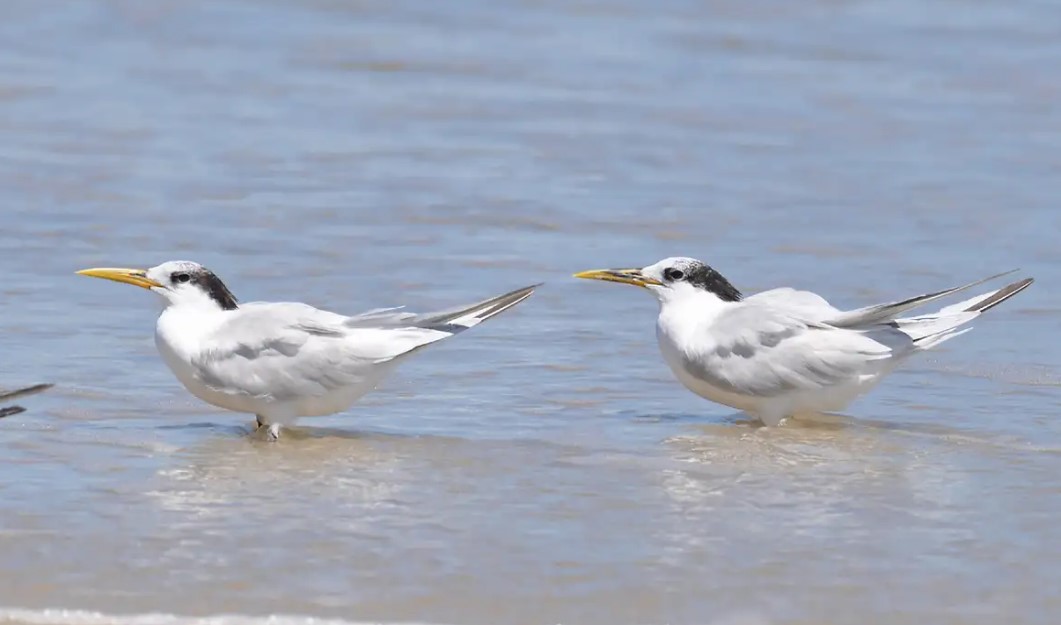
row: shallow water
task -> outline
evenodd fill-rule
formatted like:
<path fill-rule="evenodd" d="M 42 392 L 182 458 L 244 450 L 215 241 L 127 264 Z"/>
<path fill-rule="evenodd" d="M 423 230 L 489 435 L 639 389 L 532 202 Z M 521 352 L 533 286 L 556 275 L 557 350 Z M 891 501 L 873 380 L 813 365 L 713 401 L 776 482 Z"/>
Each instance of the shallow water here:
<path fill-rule="evenodd" d="M 958 624 L 1055 623 L 1060 612 L 1061 468 L 1058 212 L 1061 122 L 1055 67 L 1061 62 L 1061 7 L 1032 0 L 1001 2 L 638 3 L 634 2 L 308 2 L 8 1 L 0 29 L 0 172 L 4 387 L 57 382 L 47 393 L 21 400 L 29 411 L 0 421 L 0 623 L 258 623 L 268 614 L 356 621 L 478 623 Z M 839 419 L 768 430 L 685 392 L 666 372 L 652 337 L 655 303 L 632 288 L 572 280 L 570 272 L 594 267 L 642 265 L 679 253 L 705 258 L 747 292 L 786 284 L 818 290 L 843 307 L 939 289 L 1017 266 L 1039 283 L 976 323 L 975 331 L 906 366 Z M 520 308 L 416 357 L 346 414 L 309 421 L 279 445 L 249 441 L 250 418 L 217 410 L 186 395 L 158 359 L 151 336 L 156 305 L 145 292 L 72 275 L 87 265 L 150 265 L 173 258 L 193 258 L 215 269 L 242 299 L 298 299 L 345 312 L 402 304 L 421 310 L 463 303 L 545 279 L 547 286 Z"/>

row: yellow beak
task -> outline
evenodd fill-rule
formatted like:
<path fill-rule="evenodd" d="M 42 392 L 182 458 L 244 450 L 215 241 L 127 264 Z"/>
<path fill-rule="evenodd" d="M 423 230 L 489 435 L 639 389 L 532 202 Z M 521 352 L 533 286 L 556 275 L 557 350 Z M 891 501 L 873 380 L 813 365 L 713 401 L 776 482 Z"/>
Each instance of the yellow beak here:
<path fill-rule="evenodd" d="M 574 274 L 574 277 L 578 278 L 600 280 L 634 285 L 642 287 L 653 286 L 661 286 L 663 283 L 655 279 L 643 275 L 640 269 L 604 269 L 586 271 Z"/>
<path fill-rule="evenodd" d="M 164 286 L 159 283 L 147 277 L 145 270 L 137 269 L 115 268 L 91 268 L 75 272 L 80 275 L 105 279 L 137 286 L 147 289 Z"/>

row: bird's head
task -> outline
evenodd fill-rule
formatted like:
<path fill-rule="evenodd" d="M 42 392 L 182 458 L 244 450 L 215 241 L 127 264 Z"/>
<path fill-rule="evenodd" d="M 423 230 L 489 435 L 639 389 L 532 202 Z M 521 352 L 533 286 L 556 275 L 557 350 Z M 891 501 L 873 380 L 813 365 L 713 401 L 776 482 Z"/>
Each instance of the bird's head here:
<path fill-rule="evenodd" d="M 725 278 L 716 270 L 697 259 L 685 257 L 671 257 L 640 269 L 610 269 L 586 271 L 575 274 L 575 277 L 636 285 L 647 289 L 653 293 L 662 304 L 679 298 L 711 296 L 725 302 L 739 301 L 742 297 L 741 293 Z"/>
<path fill-rule="evenodd" d="M 197 263 L 189 261 L 169 261 L 149 269 L 101 268 L 83 269 L 77 274 L 130 284 L 151 290 L 162 297 L 166 306 L 192 306 L 211 309 L 233 310 L 238 307 L 237 300 L 220 279 L 208 269 Z"/>

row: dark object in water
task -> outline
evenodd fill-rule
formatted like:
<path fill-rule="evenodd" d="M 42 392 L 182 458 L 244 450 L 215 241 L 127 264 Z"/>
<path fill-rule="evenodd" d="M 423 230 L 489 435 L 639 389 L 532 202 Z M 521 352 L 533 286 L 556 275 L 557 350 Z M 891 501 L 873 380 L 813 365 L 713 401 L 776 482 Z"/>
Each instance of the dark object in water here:
<path fill-rule="evenodd" d="M 0 418 L 2 418 L 16 414 L 18 414 L 25 411 L 25 408 L 18 406 L 11 406 L 9 407 L 0 408 Z"/>
<path fill-rule="evenodd" d="M 39 384 L 33 386 L 7 392 L 0 392 L 0 402 L 35 394 L 51 388 L 54 384 Z M 18 414 L 25 411 L 25 408 L 18 406 L 8 406 L 6 407 L 0 407 L 0 418 Z"/>

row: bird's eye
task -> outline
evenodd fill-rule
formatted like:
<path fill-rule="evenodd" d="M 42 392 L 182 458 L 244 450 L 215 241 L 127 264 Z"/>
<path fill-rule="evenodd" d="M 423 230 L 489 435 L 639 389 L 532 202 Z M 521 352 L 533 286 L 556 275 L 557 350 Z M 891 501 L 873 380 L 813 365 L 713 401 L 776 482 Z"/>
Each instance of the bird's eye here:
<path fill-rule="evenodd" d="M 678 281 L 684 278 L 684 272 L 678 269 L 673 268 L 669 268 L 664 271 L 663 277 L 669 281 Z"/>
<path fill-rule="evenodd" d="M 190 274 L 186 273 L 175 273 L 172 277 L 173 282 L 178 283 L 185 283 L 189 282 L 191 278 Z"/>

